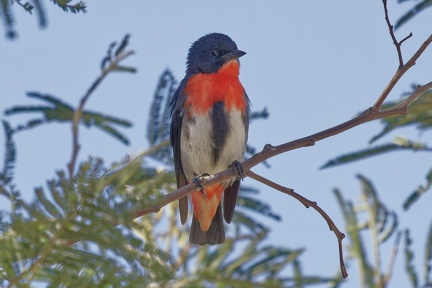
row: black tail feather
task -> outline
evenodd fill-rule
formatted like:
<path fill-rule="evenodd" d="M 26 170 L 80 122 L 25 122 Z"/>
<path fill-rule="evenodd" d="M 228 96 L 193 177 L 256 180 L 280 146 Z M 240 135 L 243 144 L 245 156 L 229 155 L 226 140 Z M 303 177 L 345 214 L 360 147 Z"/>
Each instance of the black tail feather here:
<path fill-rule="evenodd" d="M 240 185 L 240 180 L 238 179 L 230 186 L 229 186 L 225 189 L 223 201 L 224 217 L 225 220 L 228 224 L 231 223 L 233 216 L 237 200 L 238 193 Z"/>
<path fill-rule="evenodd" d="M 198 245 L 209 245 L 220 244 L 225 241 L 225 235 L 224 226 L 221 208 L 221 204 L 219 204 L 216 213 L 208 230 L 209 231 L 203 232 L 201 229 L 200 225 L 195 216 L 193 218 L 189 238 L 190 243 Z"/>

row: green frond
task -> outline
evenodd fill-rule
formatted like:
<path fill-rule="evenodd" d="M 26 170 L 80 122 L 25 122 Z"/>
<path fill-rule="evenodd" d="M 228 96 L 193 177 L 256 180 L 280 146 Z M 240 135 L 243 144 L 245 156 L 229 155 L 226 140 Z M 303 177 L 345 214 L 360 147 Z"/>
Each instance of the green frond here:
<path fill-rule="evenodd" d="M 102 124 L 96 125 L 97 129 L 98 128 L 110 135 L 119 141 L 126 145 L 129 145 L 130 143 L 128 138 L 124 135 L 118 131 L 113 127 L 109 125 L 100 123 Z"/>
<path fill-rule="evenodd" d="M 366 283 L 367 287 L 373 287 L 373 269 L 369 262 L 361 235 L 357 215 L 352 202 L 348 201 L 344 199 L 340 190 L 334 189 L 333 191 L 335 195 L 341 210 L 345 223 L 348 236 L 350 243 L 348 249 L 351 258 L 357 259 L 361 281 L 362 283 Z"/>
<path fill-rule="evenodd" d="M 413 262 L 414 258 L 414 253 L 411 248 L 412 244 L 412 240 L 410 236 L 410 232 L 407 228 L 405 231 L 405 247 L 404 251 L 405 259 L 405 265 L 406 271 L 412 287 L 418 287 L 418 280 L 417 273 L 414 266 Z"/>
<path fill-rule="evenodd" d="M 16 162 L 16 146 L 12 138 L 13 132 L 12 128 L 10 126 L 9 122 L 3 120 L 2 122 L 5 135 L 5 151 L 3 168 L 0 174 L 0 185 L 6 185 L 12 182 L 15 164 Z"/>
<path fill-rule="evenodd" d="M 41 4 L 41 0 L 34 0 L 32 1 L 34 10 L 36 13 L 38 19 L 38 23 L 40 28 L 46 28 L 47 26 L 47 19 L 45 11 L 42 5 Z"/>
<path fill-rule="evenodd" d="M 251 113 L 250 117 L 250 121 L 261 119 L 266 119 L 270 116 L 270 112 L 269 114 L 267 107 L 266 107 L 262 109 L 264 110 L 259 111 L 255 111 Z"/>
<path fill-rule="evenodd" d="M 18 34 L 15 29 L 15 20 L 12 11 L 14 5 L 18 5 L 20 7 L 26 12 L 32 15 L 34 11 L 36 13 L 38 24 L 40 28 L 45 28 L 47 25 L 46 15 L 44 10 L 41 4 L 41 0 L 34 0 L 30 2 L 28 1 L 18 0 L 10 1 L 4 0 L 0 2 L 0 18 L 3 18 L 3 24 L 5 28 L 6 32 L 6 38 L 13 40 L 17 38 Z"/>
<path fill-rule="evenodd" d="M 393 211 L 389 211 L 385 205 L 378 197 L 378 193 L 372 182 L 368 179 L 362 175 L 357 175 L 357 178 L 360 180 L 362 188 L 363 198 L 362 198 L 365 203 L 365 208 L 373 219 L 368 219 L 366 226 L 370 229 L 375 229 L 378 234 L 378 243 L 382 243 L 384 242 L 397 231 L 398 223 L 398 219 L 397 214 Z"/>
<path fill-rule="evenodd" d="M 395 30 L 399 28 L 401 26 L 426 9 L 432 5 L 432 0 L 424 0 L 417 4 L 407 12 L 399 18 L 394 26 Z M 400 0 L 397 2 L 402 2 L 405 0 Z"/>
<path fill-rule="evenodd" d="M 176 264 L 172 255 L 149 243 L 145 243 L 133 232 L 132 228 L 141 228 L 139 223 L 135 222 L 130 207 L 136 207 L 142 204 L 140 200 L 146 192 L 127 194 L 122 186 L 127 184 L 127 179 L 132 177 L 135 167 L 128 166 L 125 170 L 133 169 L 133 171 L 118 171 L 108 177 L 103 176 L 106 170 L 99 159 L 90 159 L 80 165 L 74 179 L 67 179 L 65 171 L 58 171 L 56 177 L 47 183 L 47 192 L 42 188 L 36 189 L 35 199 L 26 211 L 27 217 L 17 213 L 12 214 L 8 223 L 2 218 L 2 232 L 0 236 L 0 263 L 11 263 L 10 267 L 3 268 L 6 282 L 19 286 L 38 281 L 49 283 L 52 287 L 60 286 L 91 287 L 101 285 L 108 285 L 105 287 L 138 286 L 173 278 L 176 270 Z M 164 180 L 162 175 L 159 179 L 153 179 L 147 186 L 153 184 L 161 186 Z M 131 202 L 127 205 L 119 205 L 125 202 Z M 117 226 L 120 221 L 122 226 Z M 72 245 L 67 243 L 77 243 Z"/>
<path fill-rule="evenodd" d="M 415 202 L 419 200 L 419 198 L 431 188 L 432 184 L 432 167 L 428 172 L 425 178 L 426 178 L 426 183 L 425 185 L 421 185 L 410 194 L 404 202 L 403 205 L 404 210 L 408 210 Z"/>
<path fill-rule="evenodd" d="M 74 116 L 74 108 L 69 104 L 51 95 L 38 93 L 39 92 L 28 92 L 26 96 L 46 102 L 48 106 L 37 105 L 27 106 L 15 106 L 10 108 L 5 111 L 5 115 L 10 116 L 21 113 L 29 114 L 30 113 L 41 113 L 43 117 L 29 120 L 25 125 L 18 125 L 14 132 L 20 132 L 26 130 L 35 128 L 41 125 L 55 122 L 66 123 L 72 123 Z M 129 142 L 128 138 L 115 128 L 114 125 L 128 128 L 132 127 L 132 123 L 125 119 L 121 119 L 114 116 L 106 115 L 97 112 L 84 110 L 80 122 L 83 125 L 87 127 L 96 127 L 128 146 Z"/>
<path fill-rule="evenodd" d="M 76 4 L 73 5 L 67 4 L 71 2 L 71 0 L 49 0 L 58 6 L 64 11 L 66 12 L 77 13 L 81 12 L 85 13 L 87 12 L 86 10 L 87 6 L 86 6 L 85 2 L 81 1 Z"/>
<path fill-rule="evenodd" d="M 234 213 L 233 221 L 236 225 L 238 227 L 237 230 L 238 230 L 242 227 L 243 227 L 247 228 L 250 232 L 256 235 L 268 230 L 268 228 L 262 224 L 260 223 L 255 219 L 249 216 L 242 212 L 237 209 L 236 209 Z"/>
<path fill-rule="evenodd" d="M 397 230 L 399 224 L 397 215 L 394 211 L 390 213 L 390 225 L 387 225 L 387 228 L 385 228 L 385 225 L 382 225 L 383 229 L 380 230 L 379 240 L 379 243 L 383 243 L 389 239 Z"/>
<path fill-rule="evenodd" d="M 176 79 L 170 70 L 166 69 L 161 75 L 154 93 L 149 115 L 147 130 L 147 138 L 150 144 L 153 145 L 157 144 L 169 139 L 170 127 L 170 113 L 169 104 L 172 96 L 177 88 L 177 81 Z M 161 148 L 150 156 L 162 162 L 172 162 L 171 148 L 168 145 Z"/>
<path fill-rule="evenodd" d="M 129 44 L 130 35 L 128 34 L 126 34 L 123 38 L 121 42 L 118 46 L 114 54 L 114 56 L 118 56 L 119 55 L 125 51 L 125 49 Z"/>
<path fill-rule="evenodd" d="M 251 210 L 257 213 L 268 217 L 273 219 L 274 220 L 279 221 L 281 220 L 281 216 L 272 211 L 271 206 L 265 203 L 258 199 L 249 197 L 243 195 L 242 191 L 240 191 L 238 198 L 237 204 L 239 207 L 243 207 Z"/>
<path fill-rule="evenodd" d="M 130 66 L 120 65 L 119 62 L 113 63 L 117 58 L 118 60 L 119 55 L 124 52 L 129 43 L 130 34 L 126 34 L 118 46 L 116 42 L 111 43 L 108 49 L 106 56 L 102 59 L 101 64 L 101 70 L 106 72 L 112 71 L 123 72 L 136 73 L 137 69 L 133 67 Z M 113 50 L 116 46 L 117 48 L 115 52 L 113 52 Z M 111 66 L 110 67 L 111 64 L 115 64 Z M 110 69 L 106 71 L 105 71 L 106 69 Z M 129 51 L 132 52 L 134 51 Z"/>
<path fill-rule="evenodd" d="M 340 283 L 344 280 L 340 276 L 340 272 L 338 272 L 338 275 L 333 278 L 329 277 L 317 276 L 307 276 L 303 274 L 301 262 L 297 259 L 293 261 L 293 277 L 282 278 L 283 282 L 286 286 L 283 287 L 294 287 L 298 288 L 303 287 L 307 287 L 311 285 L 324 284 L 334 285 L 329 287 L 336 287 L 337 283 Z"/>
<path fill-rule="evenodd" d="M 265 275 L 267 279 L 274 277 L 281 271 L 283 267 L 295 260 L 303 253 L 303 249 L 294 250 L 278 247 L 270 246 L 266 246 L 258 250 L 258 254 L 260 254 L 259 260 L 249 266 L 244 272 L 250 277 L 256 277 Z"/>
<path fill-rule="evenodd" d="M 114 116 L 106 115 L 101 113 L 90 111 L 89 112 L 88 110 L 83 113 L 82 118 L 85 125 L 89 127 L 93 125 L 106 123 L 104 124 L 107 125 L 107 123 L 114 124 L 127 128 L 128 128 L 132 127 L 132 123 L 129 120 L 118 118 Z"/>
<path fill-rule="evenodd" d="M 15 29 L 15 23 L 14 18 L 12 14 L 12 10 L 11 5 L 12 7 L 12 2 L 2 0 L 4 1 L 0 1 L 0 18 L 2 18 L 4 23 L 6 38 L 10 39 L 14 39 L 17 37 L 17 33 Z"/>
<path fill-rule="evenodd" d="M 403 127 L 413 125 L 418 129 L 422 131 L 428 129 L 432 129 L 432 91 L 428 91 L 423 93 L 420 97 L 409 106 L 408 115 L 399 115 L 389 116 L 384 118 L 379 121 L 384 125 L 384 129 L 370 140 L 370 143 L 374 142 L 385 135 L 394 130 Z M 385 103 L 382 108 L 384 109 L 392 107 L 399 104 L 406 99 L 403 99 L 399 101 L 394 101 Z"/>
<path fill-rule="evenodd" d="M 15 0 L 16 3 L 24 9 L 24 11 L 30 13 L 28 14 L 32 14 L 32 11 L 33 9 L 35 7 L 28 2 L 27 1 L 23 3 L 22 2 L 21 0 Z"/>
<path fill-rule="evenodd" d="M 390 152 L 401 151 L 405 150 L 412 151 L 431 151 L 432 149 L 428 147 L 422 143 L 410 141 L 406 138 L 404 142 L 402 138 L 395 139 L 395 143 L 391 143 L 380 145 L 341 155 L 335 158 L 330 160 L 319 168 L 322 169 L 329 168 L 345 164 L 352 163 L 352 162 L 366 159 L 372 157 L 381 155 Z"/>
<path fill-rule="evenodd" d="M 258 195 L 260 192 L 257 188 L 250 186 L 241 185 L 240 188 L 239 193 L 240 195 L 247 194 L 251 194 Z"/>
<path fill-rule="evenodd" d="M 209 284 L 212 287 L 291 287 L 285 284 L 292 280 L 282 278 L 281 273 L 290 265 L 299 264 L 299 258 L 303 251 L 302 249 L 293 250 L 279 247 L 269 246 L 263 246 L 262 241 L 267 236 L 266 232 L 251 238 L 245 238 L 241 240 L 228 238 L 222 245 L 211 247 L 206 246 L 195 248 L 197 253 L 191 253 L 191 256 L 194 260 L 195 266 L 194 270 L 190 271 L 180 279 L 175 280 L 171 282 L 169 287 L 208 287 Z"/>

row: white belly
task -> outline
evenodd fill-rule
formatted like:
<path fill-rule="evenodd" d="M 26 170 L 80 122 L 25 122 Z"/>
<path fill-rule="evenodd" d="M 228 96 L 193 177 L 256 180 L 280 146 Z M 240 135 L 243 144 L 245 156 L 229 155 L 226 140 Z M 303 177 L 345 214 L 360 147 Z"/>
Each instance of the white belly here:
<path fill-rule="evenodd" d="M 241 112 L 237 110 L 227 111 L 228 121 L 228 131 L 225 144 L 219 154 L 217 161 L 215 161 L 213 151 L 214 147 L 212 118 L 210 112 L 203 116 L 197 117 L 192 121 L 183 121 L 181 135 L 181 159 L 184 172 L 187 180 L 191 182 L 194 176 L 205 173 L 214 174 L 228 168 L 235 160 L 242 161 L 244 156 L 245 150 L 246 133 Z"/>

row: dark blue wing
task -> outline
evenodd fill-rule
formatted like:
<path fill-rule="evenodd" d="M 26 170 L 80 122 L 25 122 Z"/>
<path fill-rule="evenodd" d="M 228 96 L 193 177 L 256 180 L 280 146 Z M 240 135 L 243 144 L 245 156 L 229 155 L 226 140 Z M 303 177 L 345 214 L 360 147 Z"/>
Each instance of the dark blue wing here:
<path fill-rule="evenodd" d="M 239 189 L 240 185 L 240 180 L 236 180 L 232 185 L 226 188 L 224 192 L 223 207 L 223 212 L 224 218 L 227 223 L 231 223 L 236 204 Z M 244 95 L 246 103 L 246 107 L 245 112 L 242 116 L 244 123 L 246 131 L 245 136 L 245 143 L 247 142 L 248 136 L 249 123 L 250 111 L 250 101 L 245 91 Z"/>
<path fill-rule="evenodd" d="M 180 188 L 188 184 L 186 179 L 184 173 L 181 161 L 181 150 L 180 139 L 182 123 L 183 113 L 183 106 L 185 99 L 183 92 L 184 88 L 185 79 L 183 79 L 175 93 L 173 95 L 170 102 L 171 116 L 170 139 L 171 144 L 173 148 L 174 160 L 175 171 L 177 182 L 177 188 Z M 187 197 L 182 197 L 184 198 L 179 199 L 179 206 L 181 223 L 183 224 L 186 222 L 188 214 L 188 202 Z"/>

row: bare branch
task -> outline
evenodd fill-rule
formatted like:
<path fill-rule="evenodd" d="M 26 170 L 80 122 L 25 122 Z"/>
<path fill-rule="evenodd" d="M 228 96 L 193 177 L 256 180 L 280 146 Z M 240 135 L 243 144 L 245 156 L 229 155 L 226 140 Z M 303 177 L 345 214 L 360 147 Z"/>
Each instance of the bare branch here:
<path fill-rule="evenodd" d="M 384 101 L 387 97 L 396 84 L 400 79 L 411 67 L 415 65 L 417 60 L 422 54 L 432 41 L 432 36 L 431 34 L 418 50 L 411 58 L 407 63 L 402 66 L 398 68 L 395 74 L 390 81 L 376 102 L 373 107 L 375 109 L 379 109 L 382 105 Z"/>
<path fill-rule="evenodd" d="M 403 60 L 403 58 L 401 48 L 402 43 L 413 36 L 413 34 L 411 33 L 403 39 L 400 41 L 397 40 L 395 35 L 394 32 L 394 28 L 389 19 L 387 4 L 387 0 L 382 0 L 384 8 L 385 15 L 385 19 L 392 39 L 397 51 L 399 62 L 399 66 L 400 68 L 404 65 Z"/>
<path fill-rule="evenodd" d="M 85 105 L 91 95 L 108 74 L 110 72 L 115 70 L 120 62 L 128 57 L 134 53 L 134 51 L 129 51 L 122 53 L 118 54 L 102 71 L 98 78 L 94 81 L 87 91 L 85 95 L 81 98 L 80 103 L 78 107 L 74 112 L 72 127 L 72 140 L 73 144 L 71 160 L 68 164 L 68 169 L 69 177 L 73 176 L 75 165 L 80 147 L 78 136 L 79 123 L 81 119 L 84 108 Z"/>
<path fill-rule="evenodd" d="M 301 195 L 297 193 L 292 189 L 284 187 L 265 178 L 249 170 L 248 176 L 260 182 L 281 192 L 289 195 L 293 197 L 302 203 L 307 208 L 311 207 L 317 211 L 326 221 L 329 226 L 329 229 L 334 232 L 337 238 L 338 242 L 339 253 L 340 259 L 340 265 L 342 276 L 345 279 L 348 275 L 344 262 L 342 245 L 342 241 L 345 236 L 337 227 L 327 213 L 318 206 L 316 202 L 311 201 Z"/>
<path fill-rule="evenodd" d="M 401 46 L 403 42 L 404 42 L 413 36 L 413 34 L 411 31 L 410 34 L 406 36 L 406 37 L 399 41 L 399 45 Z"/>
<path fill-rule="evenodd" d="M 314 145 L 316 142 L 343 132 L 357 126 L 369 121 L 393 115 L 405 115 L 410 104 L 422 94 L 426 91 L 432 88 L 432 81 L 426 84 L 418 87 L 411 95 L 402 102 L 396 106 L 381 110 L 381 106 L 384 101 L 400 78 L 410 69 L 432 41 L 432 35 L 430 35 L 420 48 L 404 66 L 396 72 L 374 106 L 367 109 L 362 113 L 356 117 L 341 124 L 306 137 L 276 146 L 266 144 L 262 151 L 241 163 L 245 176 L 255 175 L 250 172 L 251 168 L 274 156 L 296 149 Z M 199 189 L 196 184 L 192 183 L 166 195 L 164 198 L 156 203 L 151 203 L 144 209 L 138 209 L 133 213 L 138 217 L 151 213 L 157 213 L 162 207 L 187 195 L 194 191 Z M 235 169 L 229 168 L 209 177 L 202 183 L 204 187 L 212 185 L 237 176 Z M 343 263 L 343 258 L 341 262 L 342 275 L 347 275 Z M 334 230 L 340 242 L 343 237 Z M 310 201 L 305 198 L 306 203 L 311 207 Z M 343 251 L 340 243 L 339 251 Z M 318 209 L 314 207 L 318 212 Z"/>

